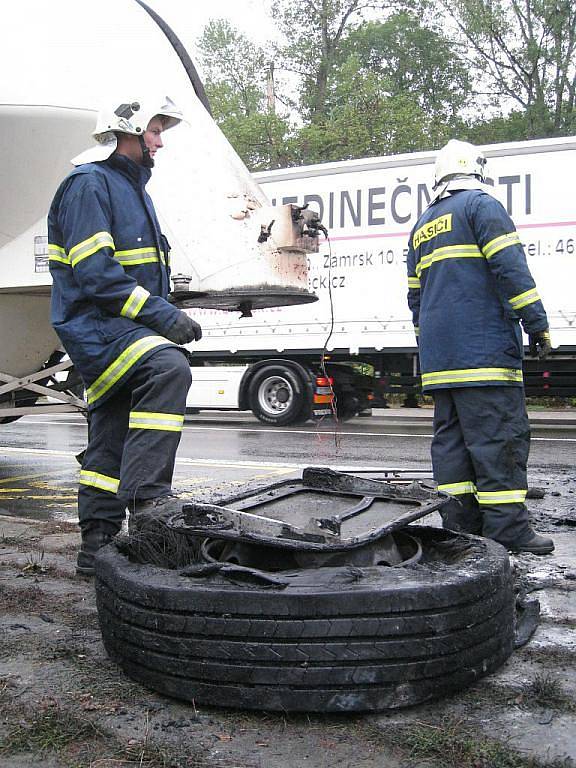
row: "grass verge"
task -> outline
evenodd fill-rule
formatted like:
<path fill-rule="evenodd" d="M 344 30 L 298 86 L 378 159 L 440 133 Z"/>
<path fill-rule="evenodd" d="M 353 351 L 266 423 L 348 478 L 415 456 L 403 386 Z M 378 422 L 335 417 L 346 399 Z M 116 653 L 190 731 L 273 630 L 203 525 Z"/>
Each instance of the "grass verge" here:
<path fill-rule="evenodd" d="M 534 705 L 555 710 L 570 712 L 576 711 L 576 703 L 570 694 L 565 690 L 561 681 L 554 675 L 547 673 L 543 673 L 535 676 L 533 680 L 528 683 L 524 686 L 523 695 L 526 700 Z"/>
<path fill-rule="evenodd" d="M 7 724 L 6 734 L 0 741 L 0 757 L 10 757 L 20 754 L 29 755 L 31 764 L 38 765 L 50 756 L 58 758 L 58 764 L 65 768 L 119 768 L 123 766 L 137 766 L 141 768 L 222 768 L 219 763 L 210 760 L 202 749 L 194 745 L 170 747 L 163 746 L 150 739 L 147 729 L 142 739 L 134 739 L 124 742 L 108 730 L 100 727 L 88 717 L 80 717 L 49 702 L 44 702 L 37 711 L 19 709 L 11 712 L 11 724 Z"/>
<path fill-rule="evenodd" d="M 444 768 L 566 768 L 571 764 L 562 759 L 543 761 L 535 757 L 528 757 L 507 745 L 483 735 L 458 720 L 449 720 L 442 724 L 426 722 L 385 725 L 383 729 L 367 725 L 378 742 L 394 750 L 403 760 L 420 761 L 431 766 L 440 766 Z"/>

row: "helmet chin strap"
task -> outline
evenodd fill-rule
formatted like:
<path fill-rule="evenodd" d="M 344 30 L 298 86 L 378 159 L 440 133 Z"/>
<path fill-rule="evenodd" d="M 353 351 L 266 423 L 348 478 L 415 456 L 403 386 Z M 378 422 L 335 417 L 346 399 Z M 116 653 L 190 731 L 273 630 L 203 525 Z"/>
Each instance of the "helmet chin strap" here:
<path fill-rule="evenodd" d="M 141 165 L 146 168 L 154 168 L 154 160 L 151 156 L 148 148 L 145 142 L 143 135 L 139 135 L 138 138 L 142 154 L 142 158 Z"/>

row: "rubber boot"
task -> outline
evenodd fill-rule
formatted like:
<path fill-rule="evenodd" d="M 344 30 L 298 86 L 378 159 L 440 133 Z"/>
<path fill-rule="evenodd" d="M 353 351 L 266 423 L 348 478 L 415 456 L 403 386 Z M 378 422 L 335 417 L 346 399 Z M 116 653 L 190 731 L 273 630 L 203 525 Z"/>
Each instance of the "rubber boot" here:
<path fill-rule="evenodd" d="M 529 537 L 521 543 L 514 543 L 507 546 L 508 550 L 513 553 L 530 553 L 540 555 L 550 554 L 554 551 L 555 547 L 552 539 L 541 535 L 532 530 Z"/>
<path fill-rule="evenodd" d="M 81 534 L 82 538 L 81 547 L 77 557 L 76 573 L 81 576 L 88 577 L 94 576 L 94 564 L 97 551 L 108 544 L 120 530 L 120 526 L 103 523 L 100 525 L 94 525 L 82 529 Z"/>

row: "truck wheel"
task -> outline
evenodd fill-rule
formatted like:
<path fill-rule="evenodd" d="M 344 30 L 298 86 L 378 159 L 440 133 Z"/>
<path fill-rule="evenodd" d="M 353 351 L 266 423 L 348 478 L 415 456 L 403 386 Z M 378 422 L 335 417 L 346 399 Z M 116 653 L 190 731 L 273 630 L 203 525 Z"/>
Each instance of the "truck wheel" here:
<path fill-rule="evenodd" d="M 286 366 L 278 365 L 270 365 L 262 368 L 255 373 L 249 385 L 248 397 L 251 410 L 258 419 L 264 423 L 278 425 L 287 425 L 306 420 L 310 412 L 310 406 L 308 402 L 308 393 L 301 376 L 294 370 Z"/>
<path fill-rule="evenodd" d="M 360 406 L 358 398 L 352 394 L 348 393 L 344 393 L 338 394 L 337 392 L 335 400 L 336 416 L 339 421 L 346 421 L 355 417 L 358 413 Z"/>
<path fill-rule="evenodd" d="M 96 595 L 103 640 L 108 653 L 130 677 L 155 690 L 180 699 L 221 706 L 267 710 L 327 712 L 375 711 L 418 704 L 461 689 L 503 664 L 514 648 L 514 591 L 508 555 L 503 547 L 489 540 L 438 529 L 410 526 L 410 531 L 422 544 L 423 556 L 418 564 L 401 568 L 344 566 L 268 572 L 242 568 L 237 572 L 178 571 L 131 562 L 115 543 L 100 550 L 96 559 Z"/>

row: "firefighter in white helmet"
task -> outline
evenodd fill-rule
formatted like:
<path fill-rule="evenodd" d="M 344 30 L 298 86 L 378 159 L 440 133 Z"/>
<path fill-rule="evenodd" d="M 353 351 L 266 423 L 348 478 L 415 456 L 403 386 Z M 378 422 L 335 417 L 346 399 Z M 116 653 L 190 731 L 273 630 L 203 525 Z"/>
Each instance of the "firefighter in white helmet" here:
<path fill-rule="evenodd" d="M 76 167 L 61 184 L 53 200 L 48 219 L 50 269 L 53 280 L 51 319 L 56 331 L 85 384 L 90 419 L 89 440 L 81 468 L 78 507 L 82 541 L 76 568 L 81 575 L 93 574 L 95 552 L 120 530 L 127 506 L 132 513 L 157 512 L 170 499 L 175 456 L 183 425 L 186 397 L 191 379 L 187 356 L 178 346 L 202 338 L 199 324 L 167 301 L 170 275 L 170 245 L 161 230 L 151 199 L 145 190 L 164 131 L 178 124 L 183 116 L 170 99 L 131 99 L 115 102 L 114 106 L 100 114 L 94 134 L 97 144 L 73 160 Z"/>
<path fill-rule="evenodd" d="M 527 264 L 520 240 L 510 216 L 485 183 L 485 157 L 476 146 L 452 139 L 437 155 L 435 170 L 435 189 L 431 202 L 411 232 L 407 259 L 409 303 L 418 340 L 423 391 L 433 396 L 435 405 L 432 459 L 438 488 L 454 497 L 443 513 L 445 527 L 485 536 L 500 542 L 511 551 L 547 554 L 555 549 L 552 540 L 533 531 L 525 504 L 530 430 L 526 411 L 522 372 L 523 347 L 521 325 L 529 336 L 530 352 L 543 358 L 551 350 L 547 316 Z"/>
<path fill-rule="evenodd" d="M 162 143 L 158 145 L 150 134 L 158 135 L 156 130 L 149 131 L 149 124 L 155 117 L 159 120 L 164 131 L 179 124 L 183 118 L 182 113 L 170 98 L 153 99 L 118 104 L 112 108 L 101 110 L 98 114 L 96 127 L 92 135 L 98 144 L 72 159 L 74 166 L 105 160 L 120 147 L 131 146 L 131 154 L 137 154 L 136 142 L 132 139 L 127 139 L 128 136 L 136 137 L 141 154 L 139 163 L 145 167 L 153 168 L 154 164 L 153 156 Z"/>

